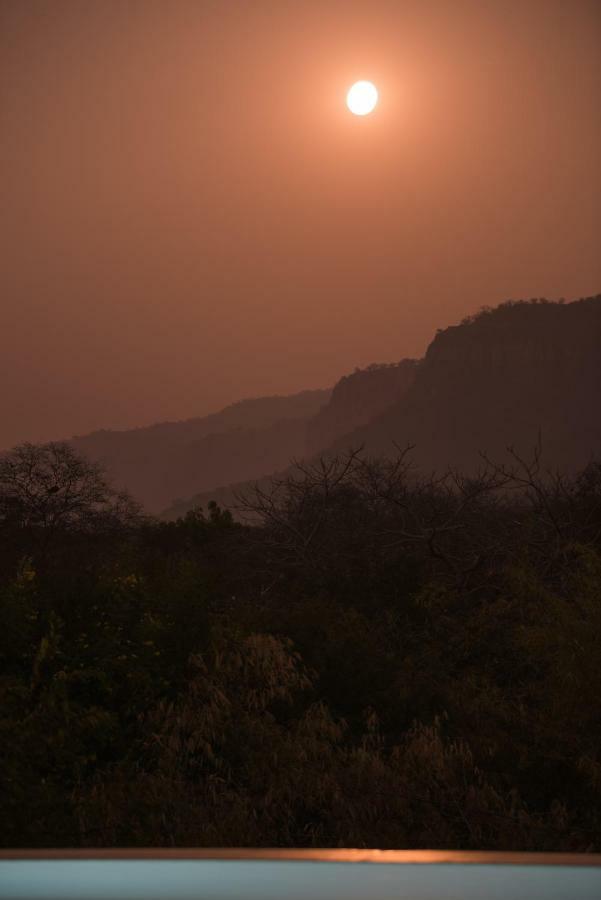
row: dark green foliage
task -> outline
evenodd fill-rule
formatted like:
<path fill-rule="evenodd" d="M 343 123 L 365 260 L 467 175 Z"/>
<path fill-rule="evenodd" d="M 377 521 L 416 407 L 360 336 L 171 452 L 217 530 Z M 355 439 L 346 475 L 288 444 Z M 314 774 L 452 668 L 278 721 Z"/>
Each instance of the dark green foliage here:
<path fill-rule="evenodd" d="M 215 506 L 170 523 L 131 519 L 109 529 L 91 517 L 53 523 L 50 553 L 43 522 L 27 528 L 8 511 L 0 521 L 3 543 L 0 589 L 0 713 L 1 843 L 6 846 L 222 845 L 427 847 L 583 851 L 601 848 L 601 467 L 593 465 L 572 480 L 544 474 L 539 458 L 503 468 L 487 463 L 478 477 L 466 479 L 456 474 L 418 481 L 405 454 L 390 462 L 353 455 L 312 465 L 246 501 L 247 525 Z"/>

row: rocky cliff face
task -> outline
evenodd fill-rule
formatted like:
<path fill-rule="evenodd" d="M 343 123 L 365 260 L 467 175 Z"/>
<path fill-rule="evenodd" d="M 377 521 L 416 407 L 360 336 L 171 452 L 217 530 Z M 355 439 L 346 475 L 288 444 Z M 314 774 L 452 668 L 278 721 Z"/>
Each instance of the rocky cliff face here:
<path fill-rule="evenodd" d="M 288 398 L 264 398 L 233 405 L 215 416 L 179 423 L 167 423 L 129 432 L 103 432 L 73 440 L 76 448 L 104 464 L 118 486 L 124 486 L 155 513 L 169 506 L 176 497 L 188 498 L 171 506 L 170 515 L 180 515 L 193 506 L 215 497 L 226 503 L 234 483 L 242 490 L 247 482 L 285 471 L 291 460 L 364 447 L 369 454 L 384 455 L 395 452 L 395 445 L 414 445 L 414 463 L 428 471 L 456 467 L 473 472 L 481 463 L 480 451 L 501 461 L 510 445 L 527 457 L 541 439 L 544 465 L 569 469 L 581 468 L 594 457 L 601 458 L 601 295 L 573 303 L 519 302 L 488 310 L 436 334 L 422 361 L 406 360 L 392 365 L 374 365 L 342 378 L 331 392 L 308 392 Z"/>
<path fill-rule="evenodd" d="M 544 463 L 551 467 L 575 468 L 583 465 L 601 452 L 601 296 L 569 304 L 536 302 L 505 304 L 438 333 L 427 350 L 426 356 L 406 394 L 382 415 L 344 440 L 345 444 L 364 444 L 373 453 L 389 453 L 393 442 L 415 445 L 414 458 L 422 467 L 439 469 L 451 465 L 473 470 L 479 463 L 479 450 L 500 458 L 510 445 L 528 456 L 541 436 Z"/>
<path fill-rule="evenodd" d="M 308 422 L 307 433 L 307 455 L 314 455 L 327 448 L 340 437 L 365 424 L 394 404 L 403 396 L 412 384 L 419 364 L 416 360 L 406 359 L 398 363 L 370 366 L 362 371 L 358 369 L 353 373 L 340 379 L 334 387 L 329 402 Z"/>
<path fill-rule="evenodd" d="M 498 461 L 506 461 L 508 446 L 528 458 L 541 441 L 543 463 L 547 468 L 580 469 L 594 458 L 601 459 L 601 295 L 573 303 L 519 302 L 488 310 L 437 333 L 422 362 L 406 361 L 394 366 L 369 368 L 342 379 L 335 387 L 330 400 L 306 426 L 312 455 L 339 453 L 362 446 L 371 455 L 395 454 L 397 446 L 413 445 L 412 460 L 425 472 L 456 467 L 469 474 L 482 466 L 481 451 Z M 214 488 L 175 505 L 164 516 L 175 518 L 196 505 L 205 506 L 212 498 L 225 507 L 234 503 L 235 495 L 253 488 L 250 482 Z M 353 430 L 345 426 L 354 418 L 366 422 Z M 293 470 L 281 469 L 280 478 Z M 269 477 L 260 480 L 267 489 Z M 328 446 L 330 435 L 337 435 Z"/>

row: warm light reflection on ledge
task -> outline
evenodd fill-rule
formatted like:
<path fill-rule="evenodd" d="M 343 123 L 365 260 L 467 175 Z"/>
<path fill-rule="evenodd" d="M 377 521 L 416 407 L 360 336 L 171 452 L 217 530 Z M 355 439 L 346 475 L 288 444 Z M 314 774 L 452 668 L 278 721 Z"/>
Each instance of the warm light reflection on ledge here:
<path fill-rule="evenodd" d="M 601 866 L 601 854 L 464 851 L 349 849 L 203 848 L 199 849 L 189 848 L 127 848 L 85 849 L 16 849 L 0 850 L 0 859 L 29 860 L 96 860 L 100 859 L 111 860 L 236 860 L 315 861 L 345 863 L 422 864 L 526 865 L 591 866 Z"/>
<path fill-rule="evenodd" d="M 347 849 L 301 850 L 261 849 L 128 849 L 38 850 L 4 851 L 0 856 L 0 900 L 283 900 L 447 900 L 598 900 L 601 896 L 601 856 L 582 854 L 491 853 L 440 851 L 390 851 Z"/>

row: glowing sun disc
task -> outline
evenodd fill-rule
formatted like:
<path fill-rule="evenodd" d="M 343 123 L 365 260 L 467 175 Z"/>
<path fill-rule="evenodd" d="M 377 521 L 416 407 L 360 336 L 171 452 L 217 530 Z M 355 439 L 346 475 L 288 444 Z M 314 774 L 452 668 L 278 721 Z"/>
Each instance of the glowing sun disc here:
<path fill-rule="evenodd" d="M 378 92 L 374 84 L 368 81 L 358 81 L 352 85 L 347 94 L 346 102 L 349 109 L 354 115 L 363 116 L 372 112 L 378 101 Z"/>

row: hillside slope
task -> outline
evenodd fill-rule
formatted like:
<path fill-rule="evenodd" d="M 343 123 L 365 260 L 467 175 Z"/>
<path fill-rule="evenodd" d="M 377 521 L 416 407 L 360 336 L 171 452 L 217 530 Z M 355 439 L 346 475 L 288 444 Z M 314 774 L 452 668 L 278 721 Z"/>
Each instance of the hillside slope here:
<path fill-rule="evenodd" d="M 151 512 L 158 512 L 179 496 L 189 496 L 196 491 L 205 490 L 227 481 L 258 477 L 288 463 L 291 457 L 304 453 L 306 438 L 306 423 L 330 398 L 330 390 L 314 390 L 292 395 L 243 400 L 209 416 L 178 422 L 169 422 L 123 431 L 100 431 L 72 438 L 71 444 L 87 457 L 103 464 L 116 487 L 126 489 Z"/>
<path fill-rule="evenodd" d="M 544 462 L 549 466 L 576 469 L 601 452 L 601 295 L 568 304 L 535 301 L 504 304 L 493 310 L 486 310 L 456 326 L 440 331 L 431 343 L 411 387 L 399 401 L 367 425 L 357 429 L 335 442 L 332 450 L 364 445 L 369 453 L 384 454 L 391 450 L 392 442 L 415 445 L 414 459 L 425 469 L 441 469 L 451 465 L 472 471 L 479 463 L 479 450 L 501 458 L 509 445 L 528 456 L 541 437 Z"/>
<path fill-rule="evenodd" d="M 541 440 L 543 465 L 573 471 L 586 465 L 593 458 L 601 458 L 601 295 L 566 304 L 535 301 L 508 303 L 493 309 L 486 309 L 456 325 L 438 332 L 420 364 L 414 364 L 407 388 L 382 412 L 319 449 L 313 442 L 313 452 L 334 454 L 361 447 L 370 455 L 388 455 L 396 452 L 395 446 L 414 445 L 413 460 L 423 471 L 440 470 L 453 466 L 472 473 L 481 465 L 481 451 L 501 462 L 506 459 L 509 446 L 528 458 Z M 252 489 L 252 482 L 241 482 L 199 494 L 168 509 L 164 515 L 172 519 L 196 505 L 205 506 L 212 499 L 225 506 L 233 504 L 235 495 Z M 315 434 L 316 422 L 328 422 L 328 407 L 324 407 L 310 423 L 309 434 Z M 329 406 L 337 402 L 335 387 Z M 280 477 L 293 469 L 282 468 L 278 473 Z M 269 482 L 267 478 L 260 481 L 265 488 Z"/>
<path fill-rule="evenodd" d="M 412 383 L 419 366 L 418 361 L 406 359 L 397 363 L 385 364 L 373 364 L 364 369 L 356 369 L 352 374 L 342 377 L 336 384 L 327 403 L 312 417 L 306 420 L 303 448 L 292 453 L 286 458 L 281 458 L 278 466 L 266 467 L 252 479 L 267 484 L 272 473 L 286 470 L 293 458 L 310 458 L 325 451 L 338 439 L 353 429 L 368 422 L 400 399 Z M 239 489 L 244 490 L 249 483 L 242 475 L 230 481 L 214 481 L 209 490 L 204 490 L 186 499 L 180 499 L 169 507 L 163 514 L 165 518 L 177 518 L 196 506 L 205 506 L 212 499 L 225 506 L 234 503 L 234 495 Z M 268 458 L 268 449 L 265 448 L 264 459 Z M 242 472 L 242 464 L 238 470 Z"/>
<path fill-rule="evenodd" d="M 397 363 L 387 364 L 374 364 L 362 370 L 357 368 L 352 374 L 343 377 L 335 384 L 329 402 L 308 422 L 307 445 L 307 454 L 311 455 L 322 451 L 343 435 L 367 423 L 400 400 L 412 384 L 419 366 L 418 360 L 406 359 Z"/>

